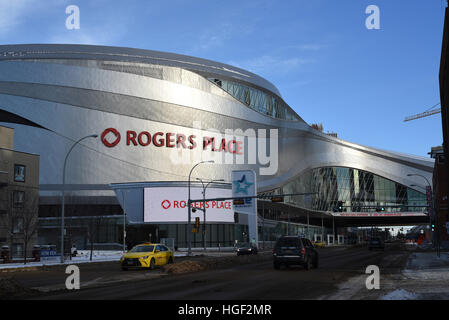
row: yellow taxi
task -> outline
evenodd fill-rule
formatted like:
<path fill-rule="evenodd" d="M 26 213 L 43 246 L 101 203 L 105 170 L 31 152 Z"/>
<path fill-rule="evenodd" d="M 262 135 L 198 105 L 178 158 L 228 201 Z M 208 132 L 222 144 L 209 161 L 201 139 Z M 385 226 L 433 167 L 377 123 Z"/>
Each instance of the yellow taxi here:
<path fill-rule="evenodd" d="M 146 268 L 153 269 L 157 266 L 161 266 L 167 264 L 174 263 L 174 253 L 169 248 L 162 244 L 144 243 L 138 245 L 134 247 L 120 258 L 120 263 L 122 270 L 126 270 L 131 267 Z"/>
<path fill-rule="evenodd" d="M 326 245 L 326 243 L 322 241 L 317 241 L 313 243 L 315 247 L 320 248 L 325 247 Z"/>

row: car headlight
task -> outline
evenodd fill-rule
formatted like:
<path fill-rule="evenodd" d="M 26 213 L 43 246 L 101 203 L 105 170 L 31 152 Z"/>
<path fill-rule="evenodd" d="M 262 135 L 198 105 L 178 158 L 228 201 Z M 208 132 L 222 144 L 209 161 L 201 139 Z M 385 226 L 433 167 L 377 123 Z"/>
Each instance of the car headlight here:
<path fill-rule="evenodd" d="M 248 251 L 251 251 L 253 249 L 249 248 Z"/>
<path fill-rule="evenodd" d="M 141 257 L 141 259 L 145 260 L 149 258 L 149 256 L 145 256 Z"/>

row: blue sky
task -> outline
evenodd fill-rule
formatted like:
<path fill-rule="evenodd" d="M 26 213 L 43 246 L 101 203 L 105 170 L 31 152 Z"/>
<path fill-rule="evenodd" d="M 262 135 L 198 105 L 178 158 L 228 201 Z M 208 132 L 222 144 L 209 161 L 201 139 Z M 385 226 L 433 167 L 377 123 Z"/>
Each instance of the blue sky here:
<path fill-rule="evenodd" d="M 0 44 L 35 43 L 74 43 L 123 46 L 172 52 L 196 56 L 234 65 L 261 75 L 278 87 L 285 101 L 308 123 L 323 123 L 325 131 L 336 131 L 341 139 L 374 147 L 425 156 L 431 147 L 442 144 L 441 116 L 437 115 L 405 123 L 404 117 L 424 111 L 439 101 L 438 76 L 444 15 L 444 0 L 310 0 L 279 1 L 270 0 L 220 1 L 204 0 L 128 1 L 0 0 Z M 380 10 L 380 30 L 368 30 L 365 26 L 366 15 L 365 10 L 368 5 L 377 5 Z M 80 8 L 80 30 L 67 30 L 65 8 L 72 3 Z"/>

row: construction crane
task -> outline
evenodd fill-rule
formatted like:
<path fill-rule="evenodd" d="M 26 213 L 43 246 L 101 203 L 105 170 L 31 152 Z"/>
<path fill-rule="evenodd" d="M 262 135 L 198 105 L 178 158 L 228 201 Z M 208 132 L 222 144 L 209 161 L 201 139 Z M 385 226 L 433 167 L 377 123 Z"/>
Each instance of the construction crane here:
<path fill-rule="evenodd" d="M 436 114 L 441 112 L 441 108 L 435 108 L 441 103 L 438 103 L 436 104 L 424 112 L 419 114 L 412 115 L 405 118 L 404 121 L 405 122 L 417 119 L 426 117 L 431 115 Z"/>

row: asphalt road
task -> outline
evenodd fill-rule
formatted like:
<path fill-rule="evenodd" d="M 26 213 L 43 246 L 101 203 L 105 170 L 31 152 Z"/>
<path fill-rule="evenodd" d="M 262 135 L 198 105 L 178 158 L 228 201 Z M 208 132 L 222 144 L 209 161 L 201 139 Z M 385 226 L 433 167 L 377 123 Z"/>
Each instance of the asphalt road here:
<path fill-rule="evenodd" d="M 33 298 L 40 299 L 125 299 L 204 300 L 253 299 L 321 299 L 338 291 L 338 286 L 349 278 L 364 275 L 367 265 L 378 265 L 382 273 L 397 273 L 402 269 L 410 252 L 402 244 L 387 244 L 385 251 L 370 251 L 365 247 L 339 248 L 327 248 L 319 249 L 320 259 L 320 268 L 307 271 L 300 267 L 281 268 L 281 270 L 274 270 L 270 256 L 250 264 L 236 264 L 231 267 L 179 275 L 163 275 L 161 270 L 124 272 L 119 271 L 116 264 L 110 264 L 82 266 L 81 272 L 82 282 L 80 290 L 61 290 L 38 295 Z M 16 279 L 22 284 L 28 286 L 35 286 L 64 284 L 66 276 L 61 269 L 43 272 L 33 272 L 17 275 Z M 98 286 L 88 287 L 94 283 Z"/>

